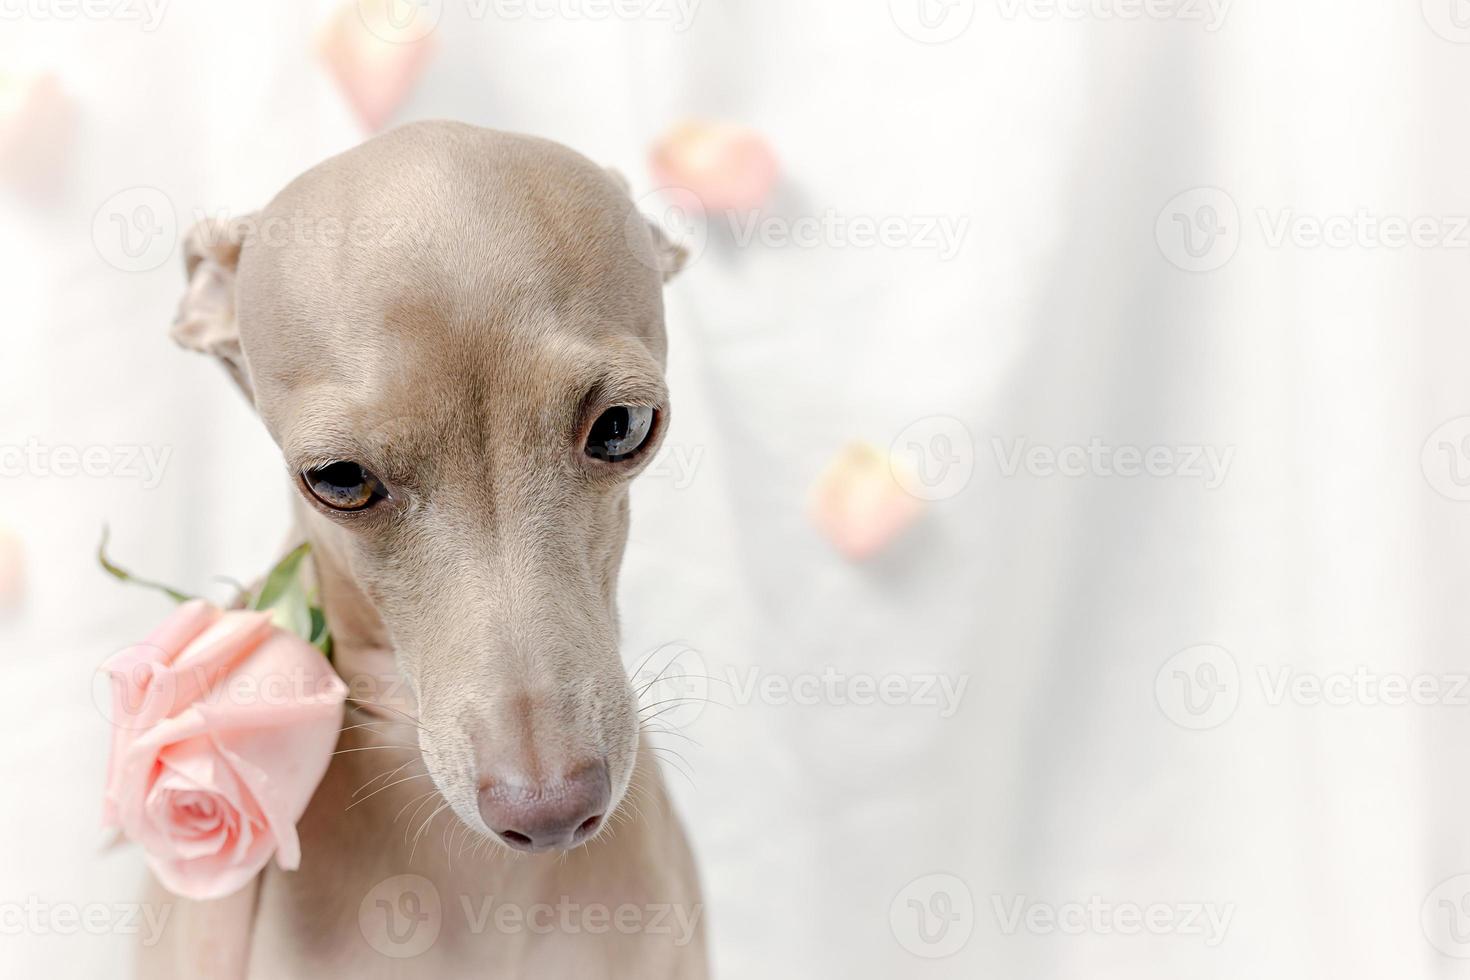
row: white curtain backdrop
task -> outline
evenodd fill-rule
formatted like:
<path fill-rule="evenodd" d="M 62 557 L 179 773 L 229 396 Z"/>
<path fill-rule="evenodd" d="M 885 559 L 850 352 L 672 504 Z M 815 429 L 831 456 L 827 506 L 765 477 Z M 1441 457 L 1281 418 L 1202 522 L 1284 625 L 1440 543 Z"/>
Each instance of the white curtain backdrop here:
<path fill-rule="evenodd" d="M 639 195 L 652 189 L 648 147 L 684 117 L 728 119 L 758 129 L 782 162 L 773 216 L 967 221 L 956 255 L 915 247 L 739 245 L 722 225 L 668 295 L 675 448 L 684 459 L 640 483 L 621 597 L 628 662 L 675 641 L 720 682 L 676 743 L 693 776 L 668 775 L 700 861 L 719 977 L 1470 978 L 1470 886 L 1449 879 L 1470 871 L 1467 629 L 1470 503 L 1456 500 L 1470 427 L 1430 435 L 1470 411 L 1470 235 L 1455 220 L 1470 213 L 1470 45 L 1454 43 L 1453 3 L 1236 2 L 1215 30 L 1184 15 L 1122 19 L 1117 5 L 973 1 L 926 9 L 974 19 L 949 42 L 923 44 L 902 32 L 906 1 L 703 0 L 685 32 L 659 20 L 479 17 L 447 0 L 432 61 L 393 121 L 446 117 L 554 138 L 625 172 Z M 173 348 L 166 331 L 182 288 L 178 258 L 137 274 L 109 266 L 94 243 L 93 216 L 113 194 L 140 185 L 163 192 L 184 228 L 197 213 L 254 209 L 302 170 L 364 137 L 313 41 L 336 4 L 265 0 L 251 4 L 172 4 L 153 32 L 119 20 L 9 19 L 0 24 L 0 68 L 55 73 L 74 113 L 70 147 L 44 184 L 0 192 L 0 446 L 146 447 L 170 453 L 162 479 L 0 477 L 0 517 L 25 543 L 27 597 L 0 625 L 7 707 L 0 728 L 6 782 L 0 900 L 5 909 L 134 900 L 143 864 L 135 850 L 102 851 L 98 824 L 107 727 L 92 700 L 94 668 L 165 613 L 163 601 L 104 579 L 91 558 L 105 522 L 118 560 L 193 590 L 261 573 L 285 539 L 288 495 L 273 446 L 217 367 Z M 886 451 L 909 425 L 942 416 L 962 421 L 974 477 L 868 562 L 845 561 L 809 518 L 809 491 L 844 446 L 864 441 Z M 112 976 L 134 936 L 27 928 L 7 910 L 0 948 L 4 976 Z M 1044 466 L 1008 466 L 1016 447 L 1089 446 L 1212 450 L 1228 467 L 1210 476 L 1048 475 Z M 739 695 L 746 680 L 823 674 L 965 683 L 958 709 Z M 1441 232 L 1397 248 L 1363 226 L 1427 216 Z M 1347 248 L 1292 234 L 1341 216 L 1353 219 Z M 1367 676 L 1377 692 L 1313 698 L 1309 682 Z M 1200 259 L 1181 249 L 1179 217 L 1202 240 L 1215 215 L 1225 236 Z M 1393 678 L 1430 685 L 1433 704 L 1386 703 Z M 1128 929 L 1126 906 L 1169 918 L 1167 927 Z"/>

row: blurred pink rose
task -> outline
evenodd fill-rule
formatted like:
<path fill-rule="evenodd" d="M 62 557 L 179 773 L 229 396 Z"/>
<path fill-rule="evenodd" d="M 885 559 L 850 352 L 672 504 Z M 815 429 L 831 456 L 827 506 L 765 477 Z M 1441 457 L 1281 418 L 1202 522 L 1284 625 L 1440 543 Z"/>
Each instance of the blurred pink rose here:
<path fill-rule="evenodd" d="M 14 74 L 0 70 L 0 179 L 33 193 L 48 194 L 60 189 L 65 172 L 63 163 L 72 139 L 76 113 L 74 103 L 65 95 L 57 78 L 51 74 Z"/>
<path fill-rule="evenodd" d="M 844 448 L 819 478 L 813 488 L 810 507 L 813 520 L 844 556 L 854 561 L 863 561 L 880 553 L 902 534 L 922 513 L 923 503 L 907 493 L 893 475 L 891 461 L 873 446 L 857 443 Z"/>
<path fill-rule="evenodd" d="M 337 81 L 355 113 L 369 132 L 380 132 L 409 97 L 434 51 L 433 31 L 437 23 L 437 8 L 425 3 L 416 4 L 393 0 L 350 0 L 341 4 L 334 16 L 327 23 L 318 40 L 318 52 Z"/>
<path fill-rule="evenodd" d="M 144 643 L 115 654 L 102 668 L 111 676 L 114 733 L 106 789 L 104 821 L 144 848 L 150 867 L 169 891 L 196 900 L 219 898 L 240 890 L 275 856 L 282 869 L 296 869 L 300 856 L 296 825 L 326 771 L 340 731 L 346 688 L 322 653 L 301 638 L 273 626 L 268 613 L 224 612 L 200 600 L 182 604 Z"/>
<path fill-rule="evenodd" d="M 767 203 L 778 177 L 779 166 L 774 153 L 765 140 L 755 131 L 729 123 L 692 121 L 678 125 L 656 144 L 652 152 L 651 167 L 656 181 L 672 192 L 685 191 L 681 203 L 693 210 L 754 210 Z"/>

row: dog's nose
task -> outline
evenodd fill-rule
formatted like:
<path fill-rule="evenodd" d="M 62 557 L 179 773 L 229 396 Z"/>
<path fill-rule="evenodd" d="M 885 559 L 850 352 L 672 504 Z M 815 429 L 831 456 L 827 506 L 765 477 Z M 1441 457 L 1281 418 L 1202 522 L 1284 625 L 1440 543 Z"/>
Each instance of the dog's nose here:
<path fill-rule="evenodd" d="M 492 773 L 481 780 L 478 796 L 478 806 L 485 824 L 507 845 L 518 850 L 533 852 L 570 848 L 586 840 L 601 828 L 610 799 L 610 785 L 605 762 L 600 761 L 575 767 L 556 780 L 536 781 L 512 770 Z"/>

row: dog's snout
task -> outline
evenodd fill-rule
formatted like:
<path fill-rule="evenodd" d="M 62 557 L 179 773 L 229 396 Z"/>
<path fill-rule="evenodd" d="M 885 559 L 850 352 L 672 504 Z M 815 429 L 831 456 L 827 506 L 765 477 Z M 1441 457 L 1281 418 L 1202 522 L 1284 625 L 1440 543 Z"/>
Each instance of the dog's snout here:
<path fill-rule="evenodd" d="M 478 796 L 478 808 L 487 827 L 509 846 L 520 851 L 535 852 L 570 848 L 585 841 L 599 830 L 606 817 L 611 793 L 606 762 L 598 761 L 575 767 L 560 777 L 552 780 L 536 780 L 512 770 L 493 772 L 481 779 Z"/>

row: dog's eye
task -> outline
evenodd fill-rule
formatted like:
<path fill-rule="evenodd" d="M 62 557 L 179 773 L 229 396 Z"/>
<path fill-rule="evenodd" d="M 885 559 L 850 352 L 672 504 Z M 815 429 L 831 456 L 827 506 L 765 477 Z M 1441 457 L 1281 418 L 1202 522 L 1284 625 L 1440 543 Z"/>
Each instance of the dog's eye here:
<path fill-rule="evenodd" d="M 655 408 L 619 406 L 606 410 L 594 423 L 589 434 L 585 450 L 588 456 L 607 462 L 616 463 L 629 459 L 638 453 L 649 437 L 657 414 Z"/>
<path fill-rule="evenodd" d="M 362 511 L 388 495 L 378 478 L 358 464 L 349 462 L 335 462 L 325 466 L 306 470 L 303 475 L 306 486 L 315 497 L 329 508 L 341 511 Z"/>

